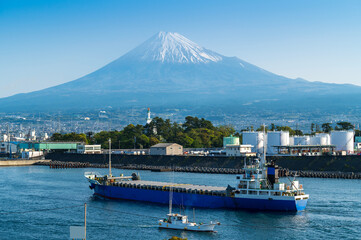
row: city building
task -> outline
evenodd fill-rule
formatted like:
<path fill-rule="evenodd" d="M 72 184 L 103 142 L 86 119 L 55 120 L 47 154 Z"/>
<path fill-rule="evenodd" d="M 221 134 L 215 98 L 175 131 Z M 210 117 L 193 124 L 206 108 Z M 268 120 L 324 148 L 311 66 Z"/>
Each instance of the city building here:
<path fill-rule="evenodd" d="M 29 150 L 31 151 L 22 151 L 21 154 L 21 158 L 26 159 L 37 158 L 41 158 L 43 156 L 43 152 L 41 151 L 35 151 Z"/>
<path fill-rule="evenodd" d="M 150 147 L 150 155 L 183 155 L 183 146 L 176 143 L 159 143 Z"/>
<path fill-rule="evenodd" d="M 64 151 L 71 152 L 77 152 L 77 145 L 83 143 L 71 142 L 25 142 L 21 142 L 17 144 L 18 148 L 23 150 L 27 150 L 31 149 L 35 151 L 44 151 L 42 150 L 49 151 L 57 151 L 66 152 Z"/>
<path fill-rule="evenodd" d="M 18 149 L 17 146 L 17 142 L 1 142 L 0 145 L 0 152 L 3 153 L 9 153 L 11 152 L 12 154 L 16 153 Z"/>
<path fill-rule="evenodd" d="M 355 144 L 355 148 L 357 151 L 361 151 L 361 142 L 356 142 Z"/>
<path fill-rule="evenodd" d="M 256 153 L 254 152 L 252 152 L 253 145 L 226 145 L 226 156 L 256 156 Z"/>
<path fill-rule="evenodd" d="M 355 148 L 358 152 L 359 151 L 361 150 L 361 136 L 355 136 Z"/>
<path fill-rule="evenodd" d="M 101 146 L 102 145 L 84 145 L 80 144 L 78 145 L 77 146 L 77 153 L 84 154 L 100 154 L 102 153 Z"/>

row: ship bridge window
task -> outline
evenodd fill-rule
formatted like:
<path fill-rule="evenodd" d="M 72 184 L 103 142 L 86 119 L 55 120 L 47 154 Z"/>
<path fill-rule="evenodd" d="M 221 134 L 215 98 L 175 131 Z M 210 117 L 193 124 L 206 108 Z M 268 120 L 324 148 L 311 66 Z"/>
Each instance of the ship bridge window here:
<path fill-rule="evenodd" d="M 237 176 L 236 179 L 240 179 L 240 176 Z"/>

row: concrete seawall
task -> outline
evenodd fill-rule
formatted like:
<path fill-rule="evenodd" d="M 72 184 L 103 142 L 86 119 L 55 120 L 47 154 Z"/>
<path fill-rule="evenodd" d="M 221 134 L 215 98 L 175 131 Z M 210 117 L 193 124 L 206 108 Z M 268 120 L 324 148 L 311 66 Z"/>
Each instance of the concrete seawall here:
<path fill-rule="evenodd" d="M 46 163 L 52 161 L 50 160 L 27 160 L 19 159 L 16 159 L 12 160 L 0 160 L 0 167 L 3 166 L 24 166 L 37 164 L 42 163 Z"/>
<path fill-rule="evenodd" d="M 211 174 L 243 174 L 245 170 L 238 168 L 222 168 L 200 167 L 183 167 L 175 166 L 171 168 L 168 166 L 154 166 L 146 165 L 124 164 L 112 164 L 113 168 L 125 169 L 134 170 L 148 170 L 156 172 L 167 172 L 171 171 L 180 172 L 206 173 Z M 284 168 L 280 168 L 278 172 L 279 177 L 293 176 L 297 176 L 315 178 L 331 178 L 354 179 L 361 179 L 361 172 L 351 172 L 329 171 L 294 171 Z M 108 168 L 108 164 L 104 164 L 84 162 L 72 162 L 54 161 L 49 162 L 37 163 L 39 165 L 43 165 L 48 166 L 51 168 L 59 169 L 66 168 Z"/>
<path fill-rule="evenodd" d="M 268 159 L 275 160 L 278 165 L 291 170 L 300 171 L 329 171 L 352 172 L 361 172 L 361 155 L 350 155 L 348 156 L 315 156 L 293 157 L 268 157 Z"/>
<path fill-rule="evenodd" d="M 197 156 L 164 156 L 138 155 L 126 155 L 112 154 L 112 164 L 131 165 L 161 166 L 174 167 L 196 167 L 219 168 L 228 168 L 239 169 L 243 167 L 244 157 L 219 157 Z M 283 168 L 295 171 L 325 171 L 356 172 L 361 172 L 361 156 L 351 155 L 349 156 L 313 156 L 291 157 L 266 157 L 270 160 L 275 160 L 278 165 Z M 108 164 L 108 155 L 104 154 L 78 154 L 56 153 L 49 153 L 46 157 L 46 159 L 51 159 L 55 161 L 68 162 L 76 162 L 100 164 Z"/>

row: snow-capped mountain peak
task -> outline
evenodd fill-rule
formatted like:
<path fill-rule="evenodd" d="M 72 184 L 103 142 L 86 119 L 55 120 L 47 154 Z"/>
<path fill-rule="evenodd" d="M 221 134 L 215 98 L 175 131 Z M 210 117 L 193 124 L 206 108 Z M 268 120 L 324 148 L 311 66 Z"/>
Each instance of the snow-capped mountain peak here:
<path fill-rule="evenodd" d="M 156 61 L 172 63 L 202 63 L 217 62 L 222 60 L 222 55 L 216 53 L 210 50 L 204 48 L 200 46 L 183 36 L 177 33 L 165 32 L 160 32 L 155 35 L 136 48 L 125 55 L 125 57 L 145 61 Z"/>

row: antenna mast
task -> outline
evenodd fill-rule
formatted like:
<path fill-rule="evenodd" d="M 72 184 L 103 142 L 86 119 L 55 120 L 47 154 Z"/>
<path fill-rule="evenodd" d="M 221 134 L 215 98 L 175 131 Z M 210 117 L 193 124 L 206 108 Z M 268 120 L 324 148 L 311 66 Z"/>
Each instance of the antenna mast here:
<path fill-rule="evenodd" d="M 174 171 L 173 169 L 172 178 L 172 182 L 170 186 L 169 201 L 169 214 L 172 214 L 172 206 L 173 190 L 174 175 Z"/>
<path fill-rule="evenodd" d="M 266 132 L 265 130 L 266 126 L 267 125 L 263 124 L 263 148 L 262 161 L 262 165 L 265 166 L 266 162 Z"/>
<path fill-rule="evenodd" d="M 170 186 L 170 190 L 169 205 L 169 214 L 173 213 L 172 212 L 172 198 L 173 194 L 172 189 L 172 185 Z"/>

